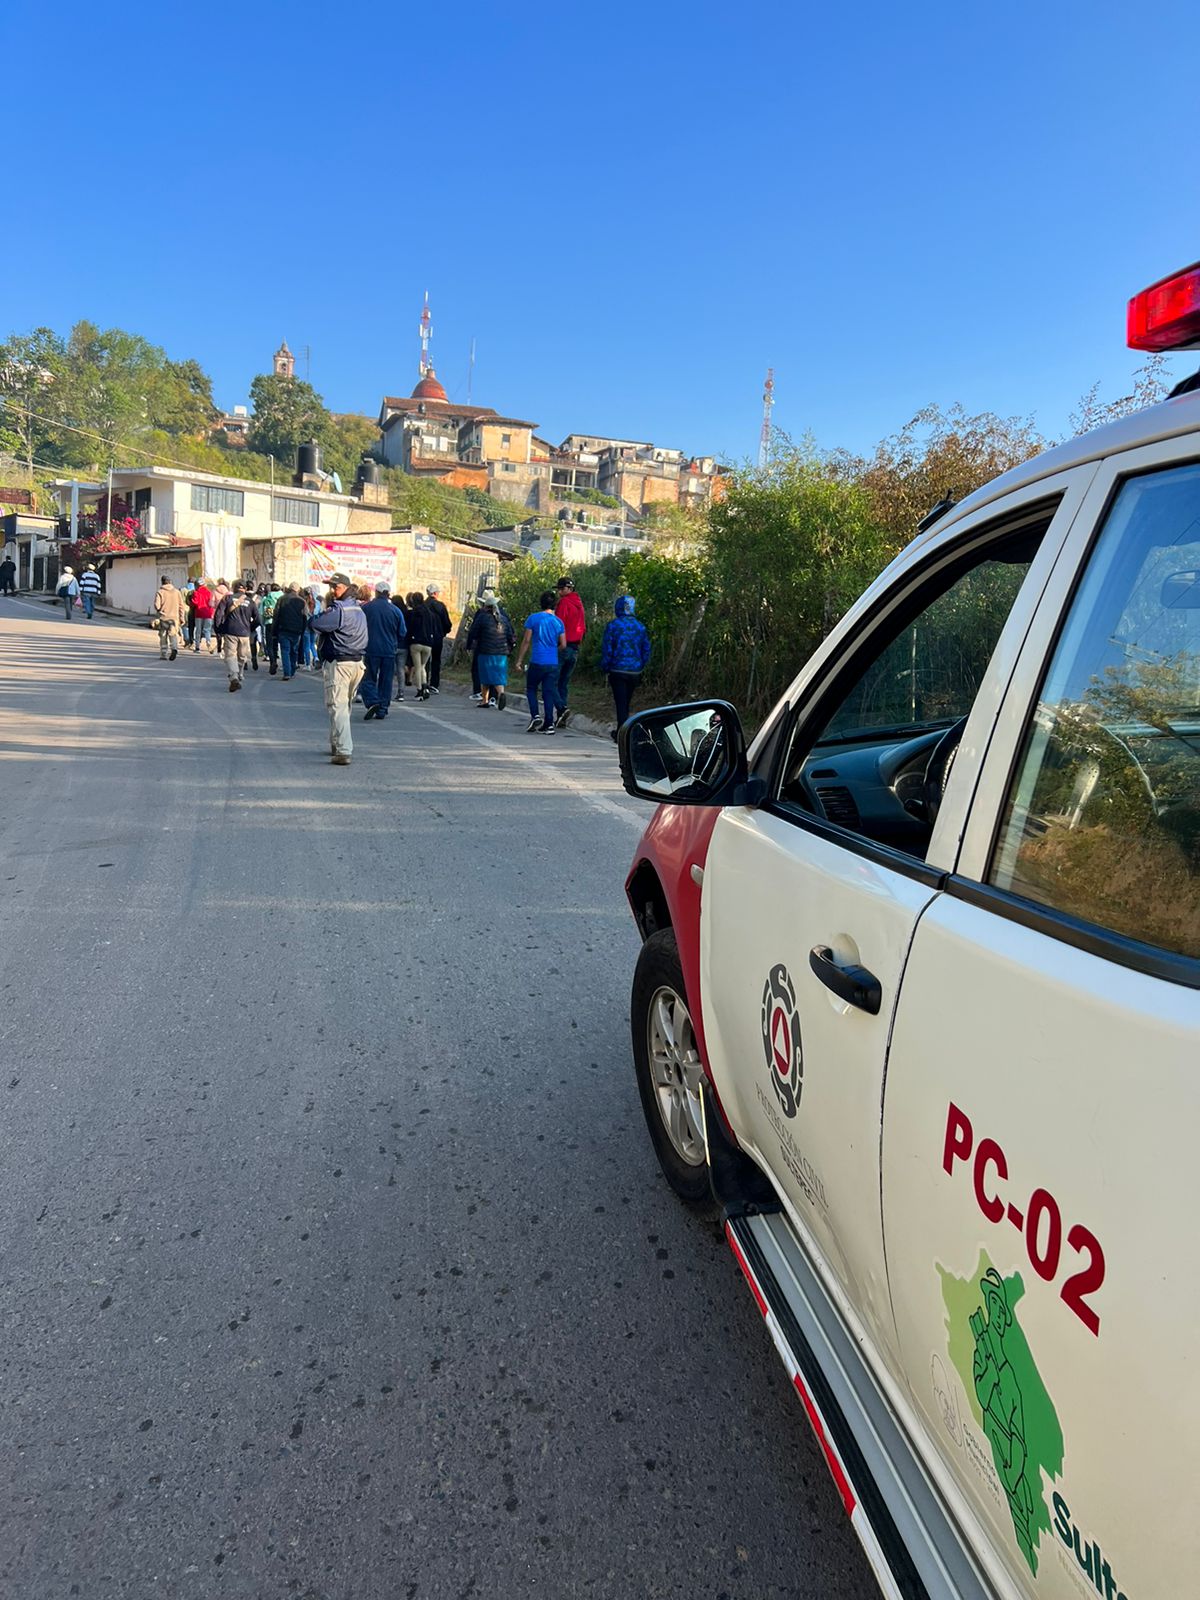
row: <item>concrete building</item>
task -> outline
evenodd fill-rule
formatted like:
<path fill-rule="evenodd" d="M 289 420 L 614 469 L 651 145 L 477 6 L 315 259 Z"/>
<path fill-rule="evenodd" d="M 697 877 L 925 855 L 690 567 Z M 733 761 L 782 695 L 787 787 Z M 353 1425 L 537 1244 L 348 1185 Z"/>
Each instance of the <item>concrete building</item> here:
<path fill-rule="evenodd" d="M 413 475 L 427 475 L 456 487 L 476 487 L 530 509 L 541 509 L 550 477 L 549 461 L 533 450 L 534 423 L 483 407 L 452 402 L 431 367 L 421 376 L 410 397 L 384 396 L 379 415 L 382 461 Z"/>
<path fill-rule="evenodd" d="M 113 504 L 107 508 L 107 482 L 56 479 L 51 486 L 68 525 L 63 534 L 73 542 L 79 535 L 80 514 L 88 504 L 99 505 L 101 522 L 131 516 L 137 520 L 144 541 L 188 544 L 201 540 L 205 527 L 216 524 L 231 528 L 241 542 L 268 539 L 282 527 L 302 528 L 334 538 L 358 531 L 386 529 L 391 524 L 385 489 L 378 485 L 362 485 L 358 497 L 293 486 L 286 481 L 274 484 L 158 466 L 118 469 L 112 473 Z"/>
<path fill-rule="evenodd" d="M 4 556 L 12 559 L 17 566 L 16 583 L 19 588 L 40 591 L 52 588 L 57 581 L 59 566 L 56 518 L 24 510 L 0 516 L 0 550 Z"/>
<path fill-rule="evenodd" d="M 621 517 L 638 517 L 657 504 L 704 506 L 720 494 L 721 470 L 712 457 L 689 457 L 679 450 L 656 446 L 651 442 L 584 434 L 570 434 L 553 454 L 551 496 L 569 499 L 572 493 L 595 491 L 617 500 Z"/>
<path fill-rule="evenodd" d="M 607 556 L 622 553 L 646 552 L 650 543 L 635 531 L 619 525 L 594 529 L 576 525 L 564 525 L 555 530 L 540 529 L 523 532 L 521 536 L 521 551 L 540 560 L 550 555 L 557 540 L 558 560 L 564 566 L 575 564 L 595 564 Z"/>

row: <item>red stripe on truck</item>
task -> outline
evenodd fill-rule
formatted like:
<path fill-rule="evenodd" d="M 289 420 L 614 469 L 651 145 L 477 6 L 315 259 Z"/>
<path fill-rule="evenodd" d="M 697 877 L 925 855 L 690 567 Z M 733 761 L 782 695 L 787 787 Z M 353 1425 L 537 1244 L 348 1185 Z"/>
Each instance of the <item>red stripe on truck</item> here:
<path fill-rule="evenodd" d="M 853 1517 L 857 1506 L 856 1497 L 839 1459 L 827 1437 L 823 1420 L 801 1377 L 797 1374 L 793 1379 L 794 1386 L 801 1400 L 837 1488 L 848 1516 Z"/>
<path fill-rule="evenodd" d="M 726 1223 L 726 1237 L 732 1251 L 749 1286 L 760 1311 L 765 1319 L 768 1314 L 768 1306 L 764 1296 L 732 1230 L 730 1224 Z"/>

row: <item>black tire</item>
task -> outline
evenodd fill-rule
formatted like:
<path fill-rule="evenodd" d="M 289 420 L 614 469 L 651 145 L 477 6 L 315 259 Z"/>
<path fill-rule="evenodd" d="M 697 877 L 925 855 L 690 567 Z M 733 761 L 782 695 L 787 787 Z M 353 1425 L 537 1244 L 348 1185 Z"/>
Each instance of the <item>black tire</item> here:
<path fill-rule="evenodd" d="M 682 1048 L 689 1039 L 694 1046 L 685 985 L 674 932 L 669 928 L 653 933 L 643 944 L 636 966 L 631 995 L 631 1029 L 635 1072 L 645 1120 L 661 1168 L 672 1189 L 684 1200 L 694 1205 L 710 1203 L 712 1198 L 700 1129 L 698 1100 L 699 1052 Z M 651 1049 L 657 1023 L 660 1046 L 664 1035 L 662 1001 L 666 1016 L 678 1022 L 675 1060 L 670 1049 Z M 694 1082 L 696 1097 L 690 1093 Z"/>

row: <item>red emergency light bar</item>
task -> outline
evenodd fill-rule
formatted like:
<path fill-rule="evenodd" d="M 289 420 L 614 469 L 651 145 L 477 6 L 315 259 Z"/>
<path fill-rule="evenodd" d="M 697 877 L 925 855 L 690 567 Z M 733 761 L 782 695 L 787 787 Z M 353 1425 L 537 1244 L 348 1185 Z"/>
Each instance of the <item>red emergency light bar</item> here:
<path fill-rule="evenodd" d="M 1200 348 L 1200 262 L 1149 286 L 1129 300 L 1127 314 L 1127 343 L 1130 348 L 1157 353 Z"/>

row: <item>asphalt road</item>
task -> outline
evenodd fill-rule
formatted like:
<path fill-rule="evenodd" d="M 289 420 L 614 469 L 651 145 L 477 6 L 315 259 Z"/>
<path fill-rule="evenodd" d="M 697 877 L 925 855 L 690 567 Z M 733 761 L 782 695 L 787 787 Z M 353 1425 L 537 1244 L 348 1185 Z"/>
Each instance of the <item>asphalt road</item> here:
<path fill-rule="evenodd" d="M 0 599 L 0 1327 L 0 1596 L 234 1596 L 310 1600 L 855 1597 L 877 1592 L 803 1416 L 716 1226 L 683 1210 L 657 1175 L 629 1066 L 627 996 L 637 942 L 620 887 L 645 812 L 620 792 L 609 742 L 566 734 L 549 741 L 451 694 L 356 729 L 353 766 L 330 767 L 318 678 L 256 675 L 233 697 L 214 659 L 160 663 L 153 634 L 117 624 L 68 623 L 43 604 Z"/>

